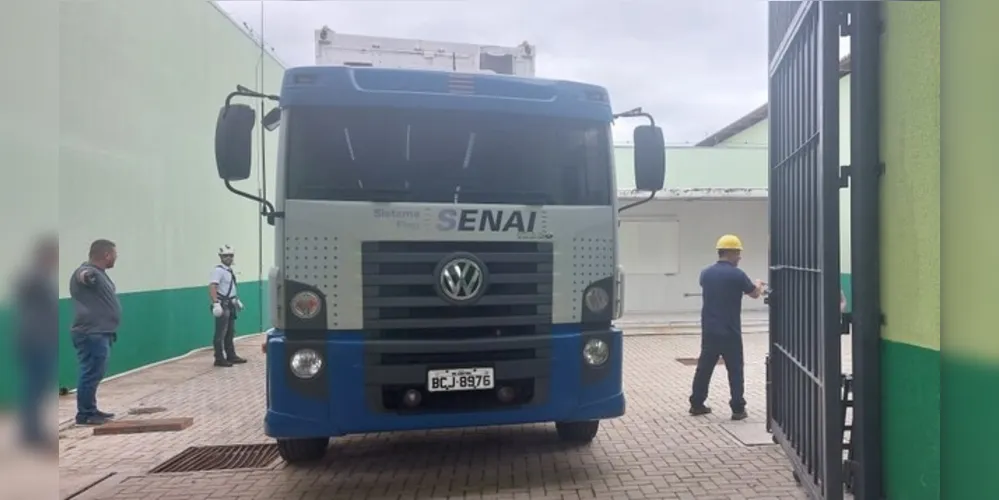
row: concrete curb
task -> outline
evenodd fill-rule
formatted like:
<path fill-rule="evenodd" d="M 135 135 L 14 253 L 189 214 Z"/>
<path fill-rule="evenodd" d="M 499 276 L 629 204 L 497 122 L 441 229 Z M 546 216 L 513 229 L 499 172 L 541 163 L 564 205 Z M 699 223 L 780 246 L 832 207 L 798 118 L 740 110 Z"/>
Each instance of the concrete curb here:
<path fill-rule="evenodd" d="M 686 329 L 682 330 L 674 329 L 659 329 L 637 328 L 628 328 L 623 330 L 626 337 L 649 336 L 694 336 L 702 334 L 700 329 Z M 770 333 L 768 329 L 747 329 L 743 329 L 743 335 L 757 335 Z"/>
<path fill-rule="evenodd" d="M 184 359 L 198 353 L 203 352 L 210 351 L 213 346 L 207 346 L 192 350 L 184 354 L 142 366 L 102 379 L 101 383 L 103 383 L 141 372 L 148 369 Z M 235 338 L 235 342 L 240 343 L 266 334 L 262 331 L 261 333 L 249 334 Z M 76 389 L 69 389 L 66 394 L 76 393 Z"/>

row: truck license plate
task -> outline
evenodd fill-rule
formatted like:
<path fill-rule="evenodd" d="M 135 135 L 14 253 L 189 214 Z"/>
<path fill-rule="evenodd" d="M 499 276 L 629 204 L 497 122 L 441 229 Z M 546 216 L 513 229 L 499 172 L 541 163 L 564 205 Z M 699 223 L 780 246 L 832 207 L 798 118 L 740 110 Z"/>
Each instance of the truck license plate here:
<path fill-rule="evenodd" d="M 463 368 L 455 369 L 428 370 L 427 387 L 429 392 L 441 392 L 486 390 L 494 388 L 494 368 Z"/>

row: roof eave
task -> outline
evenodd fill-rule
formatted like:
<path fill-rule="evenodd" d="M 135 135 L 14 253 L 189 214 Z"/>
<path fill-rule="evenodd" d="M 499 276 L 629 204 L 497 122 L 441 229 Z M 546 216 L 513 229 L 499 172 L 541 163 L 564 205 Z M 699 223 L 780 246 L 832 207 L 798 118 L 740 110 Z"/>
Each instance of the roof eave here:
<path fill-rule="evenodd" d="M 768 188 L 667 188 L 656 192 L 654 200 L 695 201 L 732 201 L 768 199 Z M 639 200 L 649 198 L 648 192 L 629 189 L 620 189 L 617 194 L 618 200 Z"/>
<path fill-rule="evenodd" d="M 699 142 L 694 145 L 696 147 L 710 147 L 715 146 L 727 140 L 761 122 L 767 118 L 769 110 L 769 102 L 764 104 Z M 851 58 L 849 54 L 839 60 L 839 77 L 842 78 L 850 74 L 851 70 Z"/>

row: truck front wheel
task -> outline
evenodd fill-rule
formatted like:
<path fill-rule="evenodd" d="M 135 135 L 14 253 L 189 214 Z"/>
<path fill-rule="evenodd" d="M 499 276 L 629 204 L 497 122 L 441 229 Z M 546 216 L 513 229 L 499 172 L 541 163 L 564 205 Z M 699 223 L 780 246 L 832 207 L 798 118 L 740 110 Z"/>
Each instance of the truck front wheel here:
<path fill-rule="evenodd" d="M 329 437 L 325 438 L 289 439 L 277 439 L 277 445 L 279 454 L 283 460 L 290 464 L 313 462 L 321 460 L 326 454 L 329 444 Z"/>
<path fill-rule="evenodd" d="M 599 429 L 600 420 L 591 420 L 593 421 L 570 422 L 557 422 L 556 427 L 557 433 L 560 440 L 567 443 L 578 444 L 589 444 L 595 437 Z"/>

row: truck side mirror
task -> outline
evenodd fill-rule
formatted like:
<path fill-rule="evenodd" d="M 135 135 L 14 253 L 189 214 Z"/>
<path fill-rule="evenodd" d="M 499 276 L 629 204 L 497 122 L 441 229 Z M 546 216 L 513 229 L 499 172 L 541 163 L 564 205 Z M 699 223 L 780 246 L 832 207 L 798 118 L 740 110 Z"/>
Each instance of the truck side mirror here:
<path fill-rule="evenodd" d="M 215 136 L 215 151 L 217 171 L 220 178 L 227 181 L 233 181 L 244 180 L 250 177 L 252 152 L 252 132 L 256 118 L 256 114 L 253 108 L 244 104 L 231 104 L 221 108 L 217 120 Z"/>
<path fill-rule="evenodd" d="M 636 126 L 633 133 L 634 151 L 634 167 L 636 190 L 657 192 L 663 188 L 665 179 L 665 144 L 662 131 L 659 127 L 650 125 Z"/>

